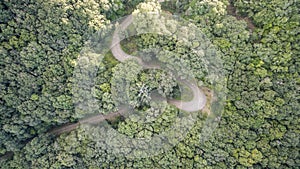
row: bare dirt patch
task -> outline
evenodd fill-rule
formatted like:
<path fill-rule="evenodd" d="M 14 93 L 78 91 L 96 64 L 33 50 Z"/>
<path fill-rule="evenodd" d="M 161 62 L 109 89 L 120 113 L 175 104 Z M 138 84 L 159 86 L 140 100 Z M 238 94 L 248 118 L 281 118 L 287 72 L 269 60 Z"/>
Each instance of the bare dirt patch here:
<path fill-rule="evenodd" d="M 244 20 L 247 24 L 248 29 L 252 32 L 254 32 L 255 28 L 256 29 L 255 25 L 254 25 L 252 20 L 248 17 L 244 17 L 238 14 L 236 10 L 236 9 L 232 3 L 231 1 L 230 3 L 227 7 L 227 10 L 228 14 L 233 16 L 238 20 Z"/>
<path fill-rule="evenodd" d="M 211 113 L 211 102 L 212 104 L 214 94 L 212 90 L 206 87 L 201 87 L 200 89 L 202 90 L 206 97 L 206 104 L 205 106 L 202 110 L 202 112 L 208 115 L 212 114 Z"/>

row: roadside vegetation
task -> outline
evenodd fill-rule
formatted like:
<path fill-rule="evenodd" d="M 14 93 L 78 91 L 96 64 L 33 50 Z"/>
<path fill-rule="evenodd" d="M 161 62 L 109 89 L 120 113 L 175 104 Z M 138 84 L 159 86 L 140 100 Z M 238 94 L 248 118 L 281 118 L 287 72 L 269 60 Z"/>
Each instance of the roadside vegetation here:
<path fill-rule="evenodd" d="M 116 0 L 112 1 L 100 0 L 61 0 L 53 1 L 31 0 L 26 1 L 12 0 L 0 1 L 0 159 L 0 168 L 174 168 L 300 168 L 299 152 L 300 148 L 299 110 L 300 56 L 299 1 L 265 0 L 174 0 L 158 3 L 154 0 Z M 85 112 L 76 112 L 73 98 L 81 94 L 71 89 L 76 81 L 73 75 L 80 52 L 88 38 L 99 30 L 105 30 L 109 22 L 133 12 L 141 12 L 145 10 L 164 10 L 180 16 L 196 25 L 218 50 L 223 61 L 223 72 L 226 79 L 222 84 L 226 90 L 226 99 L 223 112 L 213 119 L 219 123 L 207 140 L 201 141 L 205 121 L 214 114 L 213 107 L 207 106 L 201 111 L 194 112 L 196 121 L 185 137 L 169 150 L 152 156 L 140 158 L 138 153 L 134 159 L 116 155 L 108 151 L 105 142 L 98 138 L 108 138 L 112 136 L 101 127 L 106 125 L 111 127 L 116 131 L 131 138 L 150 138 L 157 134 L 169 130 L 176 121 L 176 117 L 181 116 L 181 111 L 163 101 L 159 104 L 151 102 L 150 94 L 145 91 L 156 90 L 160 98 L 191 99 L 183 86 L 186 95 L 181 95 L 180 86 L 169 72 L 162 70 L 143 70 L 135 61 L 118 62 L 109 51 L 99 64 L 93 88 L 93 94 L 101 114 L 106 115 L 116 111 L 120 103 L 130 100 L 130 105 L 141 113 L 136 116 L 124 115 L 105 120 L 105 124 L 91 125 L 80 125 L 70 132 L 55 136 L 48 133 L 51 129 L 65 124 L 78 122 Z M 151 60 L 151 49 L 155 47 L 161 47 L 166 51 L 157 60 L 164 61 L 171 59 L 183 60 L 191 69 L 207 97 L 209 103 L 213 101 L 215 87 L 207 76 L 208 72 L 202 59 L 190 53 L 188 47 L 182 46 L 174 39 L 153 34 L 144 34 L 121 41 L 122 49 L 129 54 L 138 54 L 137 50 L 150 51 L 140 56 L 143 60 Z M 112 90 L 123 91 L 123 82 L 128 84 L 128 97 L 116 96 Z M 173 65 L 176 70 L 180 68 Z"/>

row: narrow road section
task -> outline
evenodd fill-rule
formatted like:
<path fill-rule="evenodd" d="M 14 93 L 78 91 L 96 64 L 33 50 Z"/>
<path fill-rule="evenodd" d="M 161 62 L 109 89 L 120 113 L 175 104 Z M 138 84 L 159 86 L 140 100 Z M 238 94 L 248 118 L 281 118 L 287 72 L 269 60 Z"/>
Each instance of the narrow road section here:
<path fill-rule="evenodd" d="M 203 109 L 206 104 L 206 97 L 204 93 L 200 90 L 196 82 L 197 81 L 190 81 L 183 79 L 176 78 L 179 80 L 184 84 L 189 87 L 193 94 L 193 99 L 190 101 L 186 102 L 178 100 L 168 100 L 169 103 L 184 111 L 192 112 L 197 111 Z M 119 26 L 117 30 L 114 32 L 112 41 L 111 50 L 114 57 L 121 62 L 123 62 L 128 59 L 136 59 L 140 65 L 141 65 L 146 69 L 152 68 L 156 68 L 156 69 L 160 68 L 159 65 L 149 65 L 141 60 L 141 58 L 130 55 L 124 52 L 121 47 L 120 42 L 119 31 L 126 30 L 127 27 L 133 22 L 133 18 L 131 14 L 124 19 L 124 20 Z"/>
<path fill-rule="evenodd" d="M 193 94 L 193 100 L 185 102 L 178 100 L 168 100 L 168 104 L 169 103 L 184 111 L 192 112 L 200 110 L 204 108 L 206 103 L 206 97 L 204 93 L 199 88 L 196 82 L 177 78 L 177 79 L 190 88 Z M 108 120 L 124 114 L 129 110 L 125 108 L 120 108 L 120 110 L 116 112 L 111 113 L 107 115 L 103 115 L 99 114 L 83 119 L 76 123 L 71 124 L 67 124 L 61 127 L 55 128 L 46 133 L 58 136 L 64 133 L 70 132 L 75 129 L 81 124 L 96 124 L 105 120 Z M 119 30 L 116 30 L 113 35 L 113 38 L 111 46 L 111 50 L 114 57 L 121 62 L 123 62 L 128 59 L 136 59 L 140 65 L 141 65 L 146 69 L 154 68 L 158 69 L 161 67 L 158 65 L 149 65 L 143 62 L 140 58 L 133 56 L 129 55 L 122 50 L 120 43 L 120 39 L 118 35 Z M 132 15 L 129 15 L 120 25 L 120 29 L 124 30 L 132 23 L 133 19 Z M 0 157 L 0 160 L 3 160 L 12 156 L 13 156 L 13 152 L 9 152 L 4 155 Z M 158 2 L 164 2 L 164 0 L 158 0 Z"/>
<path fill-rule="evenodd" d="M 185 101 L 170 99 L 167 102 L 171 104 L 182 110 L 189 112 L 193 112 L 198 111 L 204 108 L 206 104 L 206 97 L 203 91 L 200 89 L 195 81 L 188 80 L 184 79 L 176 78 L 176 79 L 184 84 L 189 87 L 193 94 L 193 99 L 189 101 Z M 161 67 L 158 65 L 150 65 L 145 63 L 138 57 L 133 56 L 126 53 L 122 50 L 120 43 L 119 31 L 124 30 L 133 22 L 133 18 L 131 14 L 124 19 L 124 21 L 119 25 L 119 29 L 115 30 L 113 35 L 113 39 L 111 45 L 111 50 L 114 57 L 121 62 L 123 62 L 128 59 L 136 59 L 141 66 L 146 69 L 158 69 Z M 120 108 L 118 112 L 113 112 L 107 115 L 103 115 L 99 114 L 83 119 L 76 123 L 67 125 L 53 130 L 49 133 L 56 135 L 59 135 L 63 133 L 72 131 L 81 124 L 96 124 L 102 122 L 102 121 L 111 119 L 124 114 L 129 110 L 126 108 Z M 161 0 L 158 2 L 162 2 L 165 0 Z"/>

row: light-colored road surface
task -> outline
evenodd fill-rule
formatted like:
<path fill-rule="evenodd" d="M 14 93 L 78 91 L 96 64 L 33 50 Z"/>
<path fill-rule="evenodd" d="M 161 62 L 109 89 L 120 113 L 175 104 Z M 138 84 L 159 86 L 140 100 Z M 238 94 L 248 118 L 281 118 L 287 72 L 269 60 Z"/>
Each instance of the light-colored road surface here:
<path fill-rule="evenodd" d="M 204 93 L 199 88 L 195 81 L 183 80 L 178 78 L 176 79 L 184 84 L 189 87 L 193 94 L 193 99 L 189 101 L 173 100 L 171 99 L 167 102 L 173 105 L 182 110 L 189 112 L 194 112 L 203 109 L 206 103 L 206 97 Z M 161 67 L 157 65 L 148 65 L 139 58 L 128 54 L 123 51 L 120 44 L 120 38 L 118 34 L 120 30 L 125 30 L 133 21 L 132 15 L 128 15 L 124 20 L 119 26 L 119 28 L 114 32 L 111 46 L 111 50 L 114 57 L 121 62 L 123 62 L 128 59 L 136 59 L 141 66 L 146 69 L 159 68 Z M 111 119 L 118 116 L 126 113 L 128 109 L 124 108 L 120 108 L 119 111 L 111 113 L 107 115 L 97 115 L 86 118 L 81 120 L 77 123 L 68 125 L 52 130 L 50 133 L 57 135 L 67 132 L 71 131 L 81 124 L 95 124 L 103 121 L 107 119 Z M 158 2 L 162 2 L 165 0 L 161 0 Z"/>
<path fill-rule="evenodd" d="M 193 98 L 191 101 L 183 102 L 185 101 L 175 100 L 168 100 L 169 103 L 172 104 L 178 108 L 182 110 L 190 112 L 197 111 L 203 109 L 206 103 L 206 97 L 204 93 L 198 87 L 196 82 L 192 81 L 184 80 L 182 80 L 178 79 L 184 84 L 189 87 L 193 94 Z M 114 32 L 113 37 L 111 48 L 112 53 L 115 58 L 121 62 L 123 62 L 128 59 L 136 59 L 140 65 L 147 69 L 150 68 L 159 68 L 159 66 L 152 65 L 150 66 L 145 63 L 139 58 L 128 54 L 123 51 L 120 44 L 119 31 L 117 30 L 124 30 L 132 23 L 133 19 L 132 15 L 126 17 L 122 23 L 120 24 L 118 29 Z"/>
<path fill-rule="evenodd" d="M 186 80 L 180 80 L 182 83 L 189 87 L 193 94 L 193 99 L 190 101 L 186 101 L 174 100 L 170 100 L 168 101 L 169 103 L 174 105 L 178 108 L 185 111 L 190 112 L 192 112 L 200 110 L 204 108 L 206 104 L 206 97 L 202 90 L 198 87 L 196 82 L 194 82 Z"/>
<path fill-rule="evenodd" d="M 121 41 L 119 36 L 119 32 L 123 31 L 121 30 L 126 30 L 127 27 L 133 22 L 133 18 L 132 15 L 130 15 L 126 17 L 123 22 L 119 25 L 118 30 L 117 30 L 114 32 L 111 46 L 111 51 L 114 57 L 121 62 L 123 62 L 128 59 L 133 59 L 133 58 L 138 61 L 139 64 L 143 66 L 143 68 L 149 69 L 154 68 L 159 69 L 157 68 L 161 68 L 157 65 L 149 65 L 144 63 L 140 58 L 133 56 L 130 55 L 124 52 L 121 47 L 120 42 Z"/>
<path fill-rule="evenodd" d="M 120 108 L 120 110 L 116 112 L 110 113 L 107 115 L 98 114 L 90 116 L 91 117 L 84 118 L 80 120 L 79 121 L 79 122 L 71 124 L 68 124 L 52 130 L 49 132 L 47 132 L 53 135 L 59 135 L 63 133 L 69 132 L 73 130 L 81 124 L 96 124 L 105 120 L 113 119 L 114 118 L 125 114 L 128 110 L 125 106 L 124 108 Z"/>
<path fill-rule="evenodd" d="M 185 111 L 191 112 L 200 110 L 205 107 L 206 101 L 206 97 L 202 91 L 200 90 L 195 82 L 184 80 L 179 80 L 190 88 L 193 93 L 193 100 L 186 102 L 178 100 L 168 100 L 169 103 L 175 105 L 176 107 Z M 69 132 L 75 129 L 81 124 L 95 124 L 103 121 L 109 119 L 125 114 L 128 110 L 125 108 L 121 108 L 119 111 L 105 115 L 100 115 L 100 114 L 83 119 L 76 123 L 64 125 L 65 126 L 53 129 L 47 133 L 54 135 L 59 135 L 63 133 Z M 120 45 L 120 39 L 117 31 L 114 32 L 111 48 L 114 57 L 121 62 L 123 62 L 128 59 L 133 58 L 137 60 L 145 69 L 151 68 L 160 68 L 156 65 L 148 65 L 143 62 L 140 58 L 126 54 L 122 49 Z M 120 29 L 124 30 L 131 24 L 133 20 L 132 15 L 129 15 L 120 25 Z M 0 160 L 4 159 L 9 158 L 13 155 L 13 152 L 9 152 L 4 155 L 0 157 Z M 158 0 L 158 2 L 164 2 L 164 0 Z"/>

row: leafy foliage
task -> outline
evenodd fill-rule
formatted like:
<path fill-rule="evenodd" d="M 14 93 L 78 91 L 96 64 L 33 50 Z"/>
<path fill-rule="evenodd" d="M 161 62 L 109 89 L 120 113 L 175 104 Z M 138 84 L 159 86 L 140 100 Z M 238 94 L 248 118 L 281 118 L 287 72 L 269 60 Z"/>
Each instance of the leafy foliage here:
<path fill-rule="evenodd" d="M 117 10 L 121 8 L 117 3 L 112 4 L 107 1 L 46 1 L 1 1 L 0 6 L 1 11 L 0 66 L 1 113 L 0 118 L 1 136 L 1 154 L 7 151 L 15 151 L 24 145 L 20 144 L 53 126 L 76 120 L 74 117 L 74 108 L 72 100 L 72 76 L 78 53 L 90 34 L 104 27 L 107 22 L 106 16 L 111 17 L 110 13 L 111 9 Z"/>
<path fill-rule="evenodd" d="M 106 21 L 125 13 L 122 9 L 131 8 L 140 1 L 130 1 L 126 4 L 122 1 L 111 3 L 107 1 L 88 1 L 88 3 L 69 1 L 52 1 L 48 2 L 36 1 L 0 1 L 1 14 L 0 81 L 0 127 L 4 130 L 0 130 L 0 153 L 15 151 L 14 159 L 0 162 L 2 168 L 299 168 L 299 81 L 299 1 L 279 1 L 203 0 L 183 1 L 163 2 L 163 9 L 170 7 L 170 11 L 177 12 L 196 24 L 222 53 L 228 90 L 226 105 L 223 113 L 218 126 L 208 140 L 199 143 L 203 132 L 204 122 L 207 117 L 201 113 L 196 113 L 197 121 L 185 137 L 171 149 L 146 158 L 130 158 L 107 151 L 107 144 L 98 138 L 114 136 L 102 128 L 102 124 L 91 126 L 82 125 L 70 133 L 63 134 L 55 138 L 42 133 L 53 126 L 76 120 L 71 99 L 72 74 L 78 52 L 88 34 L 104 27 Z M 176 108 L 164 104 L 148 103 L 148 95 L 137 94 L 147 86 L 152 89 L 158 89 L 164 96 L 171 96 L 176 87 L 174 80 L 165 71 L 144 71 L 134 60 L 119 64 L 108 54 L 100 65 L 96 81 L 95 96 L 101 103 L 100 107 L 107 113 L 114 111 L 117 105 L 112 102 L 112 98 L 132 100 L 143 104 L 134 104 L 141 114 L 126 116 L 113 125 L 115 130 L 131 138 L 149 138 L 156 134 L 168 130 L 176 117 L 181 115 Z M 204 68 L 201 60 L 184 48 L 173 39 L 153 34 L 144 34 L 135 38 L 138 48 L 150 49 L 156 46 L 163 46 L 164 50 L 160 60 L 185 58 L 186 64 L 193 68 L 198 79 L 205 81 L 206 71 L 196 71 Z M 162 10 L 158 2 L 142 2 L 137 8 L 141 11 Z M 129 88 L 128 98 L 113 96 L 114 92 L 121 93 Z M 152 59 L 150 50 L 140 57 L 144 60 Z M 231 17 L 228 6 L 235 8 L 236 13 Z M 34 136 L 37 136 L 23 147 L 23 143 Z M 248 20 L 254 23 L 254 28 L 249 28 Z"/>

